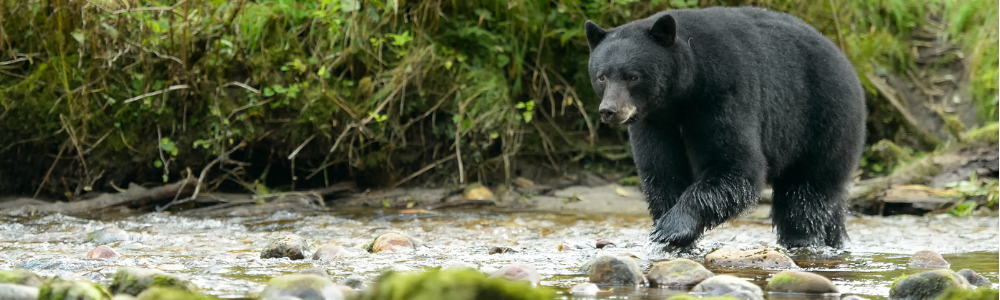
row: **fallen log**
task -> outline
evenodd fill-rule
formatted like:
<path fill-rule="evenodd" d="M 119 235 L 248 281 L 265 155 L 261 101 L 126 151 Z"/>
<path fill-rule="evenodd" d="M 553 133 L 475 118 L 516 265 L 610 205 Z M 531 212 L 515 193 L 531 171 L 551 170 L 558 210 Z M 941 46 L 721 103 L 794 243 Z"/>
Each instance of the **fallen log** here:
<path fill-rule="evenodd" d="M 70 202 L 59 202 L 41 205 L 37 205 L 37 202 L 10 208 L 3 211 L 7 215 L 31 215 L 53 213 L 73 214 L 106 210 L 110 208 L 125 206 L 140 206 L 152 202 L 189 195 L 193 192 L 195 187 L 193 178 L 187 178 L 183 180 L 169 184 L 148 189 L 132 183 L 125 192 L 117 193 L 106 193 L 90 199 Z"/>

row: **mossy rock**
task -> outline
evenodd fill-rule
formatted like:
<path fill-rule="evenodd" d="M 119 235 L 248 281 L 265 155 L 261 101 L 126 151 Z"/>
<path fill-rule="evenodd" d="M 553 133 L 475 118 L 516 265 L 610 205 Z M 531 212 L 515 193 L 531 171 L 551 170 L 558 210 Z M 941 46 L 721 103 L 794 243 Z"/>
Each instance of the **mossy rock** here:
<path fill-rule="evenodd" d="M 966 140 L 984 142 L 996 144 L 996 143 L 1000 143 L 1000 123 L 990 123 L 992 124 L 987 124 L 980 128 L 971 130 L 966 134 Z"/>
<path fill-rule="evenodd" d="M 479 300 L 496 299 L 519 300 L 532 300 L 555 299 L 555 292 L 545 287 L 534 288 L 529 283 L 521 281 L 511 281 L 499 278 L 489 278 L 484 274 L 474 270 L 460 269 L 434 270 L 418 273 L 405 274 L 399 273 L 387 273 L 379 281 L 357 299 L 362 300 L 398 300 L 421 299 L 462 300 Z"/>
<path fill-rule="evenodd" d="M 660 262 L 651 267 L 647 274 L 650 286 L 681 287 L 694 286 L 706 279 L 716 275 L 698 263 L 689 259 L 679 258 L 669 261 Z"/>
<path fill-rule="evenodd" d="M 166 287 L 186 291 L 193 292 L 197 291 L 197 287 L 188 281 L 175 276 L 163 273 L 157 270 L 144 269 L 127 267 L 122 267 L 117 271 L 113 277 L 113 281 L 109 287 L 112 292 L 133 295 L 138 295 L 147 289 L 154 287 Z"/>
<path fill-rule="evenodd" d="M 330 280 L 323 276 L 312 274 L 294 274 L 271 278 L 262 292 L 260 297 L 264 300 L 273 299 L 282 299 L 286 297 L 293 297 L 304 300 L 326 300 L 343 299 L 343 295 L 341 289 Z"/>
<path fill-rule="evenodd" d="M 300 260 L 305 258 L 305 252 L 309 249 L 308 241 L 304 238 L 295 234 L 288 234 L 271 240 L 266 247 L 262 251 L 260 257 L 263 258 L 288 258 L 292 260 Z"/>
<path fill-rule="evenodd" d="M 39 289 L 37 300 L 111 300 L 111 295 L 102 287 L 94 283 L 79 281 L 65 281 L 57 279 L 42 285 Z"/>
<path fill-rule="evenodd" d="M 783 271 L 774 275 L 765 288 L 765 292 L 786 293 L 807 293 L 812 294 L 835 293 L 839 293 L 839 289 L 828 279 L 820 275 L 812 273 L 799 271 Z"/>
<path fill-rule="evenodd" d="M 1000 299 L 1000 291 L 992 289 L 988 287 L 982 287 L 974 290 L 957 288 L 952 288 L 947 290 L 938 297 L 937 300 L 995 300 Z"/>
<path fill-rule="evenodd" d="M 38 275 L 26 270 L 20 269 L 13 269 L 11 270 L 0 270 L 0 283 L 10 283 L 34 287 L 38 287 L 44 284 L 43 279 Z"/>
<path fill-rule="evenodd" d="M 938 269 L 898 278 L 893 282 L 890 288 L 889 298 L 893 300 L 911 300 L 934 299 L 949 289 L 972 289 L 966 278 L 949 269 Z"/>
<path fill-rule="evenodd" d="M 193 292 L 181 289 L 162 287 L 150 287 L 137 296 L 136 300 L 218 300 L 218 298 Z"/>

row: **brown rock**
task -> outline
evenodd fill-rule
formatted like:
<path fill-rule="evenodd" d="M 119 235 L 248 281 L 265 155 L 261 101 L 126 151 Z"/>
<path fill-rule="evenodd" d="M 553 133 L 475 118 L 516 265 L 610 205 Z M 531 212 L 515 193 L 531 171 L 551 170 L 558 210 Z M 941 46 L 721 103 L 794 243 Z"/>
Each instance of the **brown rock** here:
<path fill-rule="evenodd" d="M 642 272 L 635 260 L 629 257 L 621 256 L 602 255 L 586 263 L 582 268 L 587 272 L 592 283 L 614 285 L 640 285 L 646 283 L 646 277 Z"/>
<path fill-rule="evenodd" d="M 839 289 L 828 279 L 820 275 L 812 273 L 799 271 L 781 271 L 773 276 L 765 288 L 765 292 L 792 293 L 814 293 L 818 294 L 827 293 L 839 293 Z"/>
<path fill-rule="evenodd" d="M 286 257 L 293 260 L 300 260 L 305 258 L 304 254 L 308 248 L 308 243 L 303 237 L 293 234 L 289 234 L 273 240 L 265 248 L 261 253 L 260 258 L 281 258 Z"/>
<path fill-rule="evenodd" d="M 494 246 L 490 248 L 488 252 L 490 254 L 499 254 L 510 253 L 514 253 L 519 252 L 514 249 L 509 247 L 502 247 Z"/>
<path fill-rule="evenodd" d="M 390 232 L 378 236 L 372 244 L 369 250 L 370 252 L 375 253 L 386 251 L 393 252 L 407 252 L 415 250 L 415 241 L 410 237 L 400 233 Z"/>
<path fill-rule="evenodd" d="M 314 253 L 313 258 L 315 260 L 323 261 L 327 261 L 342 257 L 347 257 L 345 248 L 339 245 L 333 244 L 326 244 L 322 246 Z"/>
<path fill-rule="evenodd" d="M 661 262 L 657 263 L 648 271 L 647 276 L 651 287 L 683 287 L 694 286 L 706 279 L 716 275 L 700 264 L 688 259 L 680 258 L 674 260 Z"/>
<path fill-rule="evenodd" d="M 774 248 L 769 248 L 745 250 L 741 250 L 729 247 L 724 247 L 706 255 L 705 260 L 707 264 L 712 264 L 726 267 L 745 268 L 782 269 L 797 268 L 797 266 L 790 257 Z"/>
<path fill-rule="evenodd" d="M 922 250 L 915 253 L 911 258 L 908 265 L 912 268 L 931 269 L 946 269 L 950 268 L 950 264 L 937 252 L 929 250 Z"/>
<path fill-rule="evenodd" d="M 494 195 L 489 188 L 477 183 L 473 183 L 468 185 L 465 189 L 462 197 L 466 200 L 494 200 L 496 199 Z"/>
<path fill-rule="evenodd" d="M 121 255 L 116 251 L 110 247 L 105 245 L 101 245 L 96 247 L 90 251 L 86 254 L 86 258 L 115 258 Z"/>
<path fill-rule="evenodd" d="M 596 242 L 596 248 L 601 249 L 602 249 L 609 246 L 616 246 L 615 244 L 611 242 L 606 240 L 601 239 Z"/>

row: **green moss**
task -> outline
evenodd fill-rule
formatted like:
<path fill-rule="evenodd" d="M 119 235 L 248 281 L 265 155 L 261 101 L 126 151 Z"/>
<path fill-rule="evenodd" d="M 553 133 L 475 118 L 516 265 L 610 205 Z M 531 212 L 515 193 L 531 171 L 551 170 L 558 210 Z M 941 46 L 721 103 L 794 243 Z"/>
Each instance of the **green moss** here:
<path fill-rule="evenodd" d="M 216 300 L 218 298 L 180 289 L 161 287 L 151 287 L 138 295 L 136 300 Z"/>
<path fill-rule="evenodd" d="M 93 283 L 78 281 L 64 281 L 56 279 L 49 282 L 43 285 L 39 288 L 38 300 L 107 300 L 111 298 L 110 294 L 101 286 Z"/>
<path fill-rule="evenodd" d="M 995 300 L 1000 298 L 1000 291 L 992 289 L 988 287 L 982 287 L 977 289 L 969 289 L 951 288 L 947 290 L 935 299 L 940 300 Z"/>
<path fill-rule="evenodd" d="M 555 292 L 545 287 L 534 288 L 529 283 L 521 281 L 511 281 L 499 278 L 489 278 L 484 274 L 474 270 L 456 269 L 448 270 L 434 270 L 411 274 L 393 273 L 387 273 L 368 291 L 358 299 L 365 300 L 398 300 L 415 299 L 468 300 L 502 299 L 515 300 L 532 300 L 555 299 Z"/>
<path fill-rule="evenodd" d="M 987 124 L 980 128 L 974 129 L 967 132 L 966 136 L 968 140 L 973 141 L 977 141 L 991 143 L 996 143 L 1000 142 L 1000 123 L 992 122 L 994 123 Z"/>
<path fill-rule="evenodd" d="M 166 287 L 193 292 L 197 290 L 196 286 L 186 280 L 154 270 L 142 269 L 136 268 L 122 267 L 117 271 L 113 277 L 113 281 L 109 287 L 111 291 L 135 296 L 147 289 L 154 287 Z"/>
<path fill-rule="evenodd" d="M 621 185 L 626 186 L 640 186 L 640 178 L 637 176 L 630 176 L 619 179 L 618 183 Z"/>
<path fill-rule="evenodd" d="M 774 275 L 767 285 L 769 286 L 776 285 L 793 285 L 798 284 L 803 280 L 790 273 L 779 273 Z"/>
<path fill-rule="evenodd" d="M 36 287 L 42 285 L 43 281 L 41 277 L 29 271 L 21 269 L 14 269 L 10 270 L 0 270 L 0 283 L 10 283 Z"/>

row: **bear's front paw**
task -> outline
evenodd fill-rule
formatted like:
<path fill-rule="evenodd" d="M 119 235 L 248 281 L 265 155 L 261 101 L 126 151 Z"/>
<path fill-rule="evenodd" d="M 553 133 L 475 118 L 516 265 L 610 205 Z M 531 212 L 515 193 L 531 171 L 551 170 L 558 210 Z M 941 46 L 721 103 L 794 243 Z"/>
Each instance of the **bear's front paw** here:
<path fill-rule="evenodd" d="M 698 221 L 694 218 L 686 214 L 676 213 L 671 212 L 665 215 L 655 222 L 655 225 L 650 237 L 653 242 L 664 244 L 664 249 L 670 252 L 690 246 L 700 237 L 703 231 Z"/>

